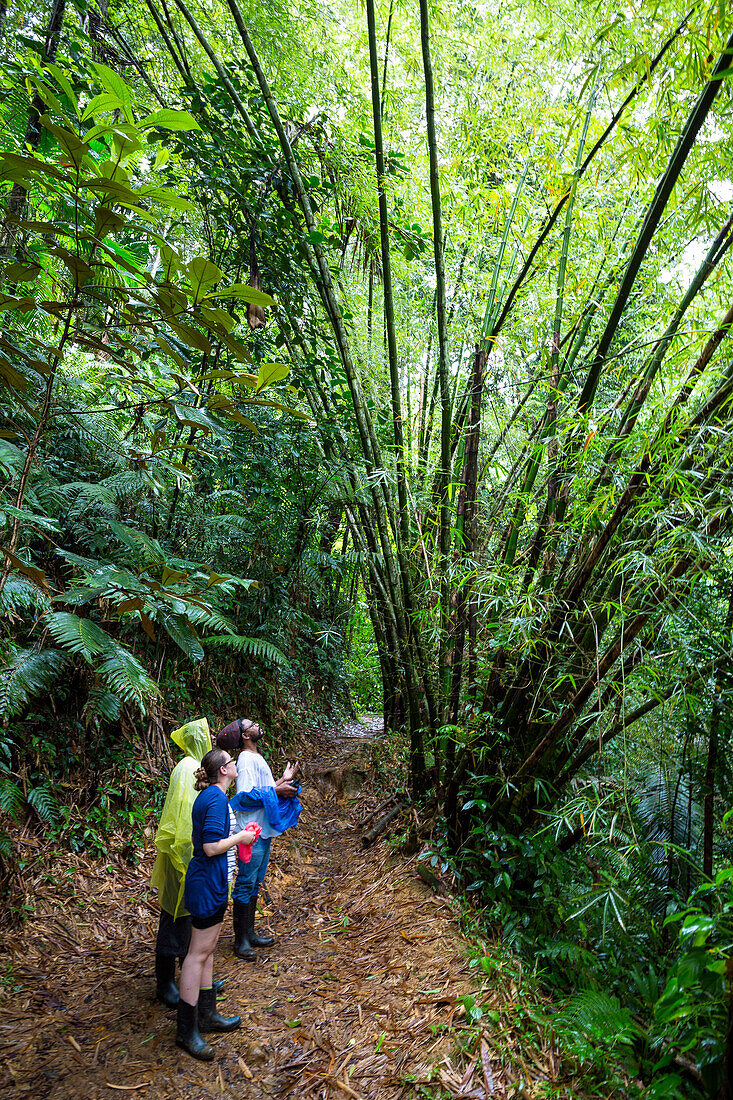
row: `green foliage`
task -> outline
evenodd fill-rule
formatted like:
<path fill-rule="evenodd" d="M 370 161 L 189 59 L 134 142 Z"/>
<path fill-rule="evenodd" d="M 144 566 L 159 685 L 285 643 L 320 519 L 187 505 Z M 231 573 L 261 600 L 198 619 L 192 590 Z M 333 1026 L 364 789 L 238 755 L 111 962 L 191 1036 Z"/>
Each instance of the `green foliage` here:
<path fill-rule="evenodd" d="M 598 990 L 586 989 L 573 996 L 558 1016 L 567 1034 L 574 1036 L 577 1054 L 582 1061 L 596 1059 L 599 1048 L 618 1054 L 626 1047 L 626 1057 L 643 1032 L 629 1010 L 621 1006 L 617 998 Z"/>
<path fill-rule="evenodd" d="M 34 809 L 41 819 L 47 822 L 52 822 L 58 817 L 59 809 L 58 804 L 48 786 L 44 785 L 40 785 L 35 787 L 29 791 L 27 798 L 28 805 Z"/>
<path fill-rule="evenodd" d="M 689 904 L 667 918 L 666 924 L 677 931 L 678 942 L 674 960 L 668 970 L 666 984 L 654 1007 L 652 1031 L 674 1049 L 695 1057 L 706 1088 L 710 1095 L 716 1095 L 724 1079 L 730 988 L 730 961 L 733 950 L 733 872 L 729 868 L 718 872 L 713 881 L 698 888 L 689 899 Z M 670 1091 L 676 1086 L 673 1073 L 669 1072 L 657 1082 L 657 1095 L 662 1095 L 665 1082 Z M 656 1068 L 661 1071 L 669 1066 L 670 1058 L 662 1057 Z"/>
<path fill-rule="evenodd" d="M 33 698 L 52 689 L 68 665 L 68 657 L 58 650 L 48 649 L 37 651 L 30 649 L 11 646 L 4 656 L 4 666 L 0 672 L 0 712 L 8 716 L 13 716 L 23 712 Z"/>
<path fill-rule="evenodd" d="M 84 822 L 60 804 L 58 836 L 102 851 L 104 833 L 135 812 L 121 785 L 107 788 L 88 763 L 109 739 L 127 746 L 117 771 L 139 758 L 159 759 L 159 713 L 255 711 L 281 721 L 345 701 L 385 715 L 400 744 L 384 771 L 409 765 L 417 797 L 434 788 L 447 829 L 435 858 L 455 873 L 511 947 L 535 960 L 544 980 L 572 998 L 562 1024 L 587 1061 L 597 1049 L 659 1075 L 628 1021 L 659 1000 L 654 981 L 640 972 L 630 992 L 627 979 L 641 958 L 653 958 L 656 973 L 688 953 L 686 942 L 670 948 L 659 922 L 697 896 L 702 798 L 712 812 L 716 862 L 731 856 L 719 815 L 733 788 L 725 603 L 731 530 L 731 368 L 718 347 L 728 338 L 727 194 L 731 159 L 730 82 L 720 78 L 730 20 L 723 8 L 665 6 L 621 20 L 566 0 L 556 8 L 430 10 L 441 139 L 439 177 L 445 240 L 430 240 L 439 191 L 426 172 L 415 10 L 390 7 L 381 110 L 387 148 L 384 181 L 396 324 L 379 294 L 387 269 L 378 243 L 374 154 L 361 9 L 337 4 L 332 17 L 280 3 L 256 20 L 261 70 L 223 9 L 203 25 L 223 66 L 211 68 L 182 19 L 180 54 L 135 3 L 112 34 L 114 9 L 91 41 L 67 20 L 47 66 L 36 12 L 5 22 L 0 189 L 9 211 L 0 245 L 0 387 L 7 416 L 0 448 L 2 547 L 2 699 L 9 740 L 0 796 L 17 813 L 28 773 L 40 814 L 58 769 L 78 782 Z M 701 1011 L 675 1036 L 702 1065 L 708 1024 Z M 26 746 L 22 725 L 32 716 L 52 741 Z M 155 87 L 129 63 L 120 54 L 154 60 Z M 447 269 L 448 302 L 436 293 L 438 259 Z M 36 93 L 46 107 L 36 122 L 29 106 Z"/>
<path fill-rule="evenodd" d="M 289 667 L 289 663 L 286 658 L 277 647 L 266 640 L 229 634 L 204 639 L 204 643 L 213 648 L 222 647 L 233 650 L 241 654 L 256 657 L 273 665 L 285 668 Z"/>
<path fill-rule="evenodd" d="M 365 603 L 360 600 L 351 608 L 349 624 L 349 641 L 346 654 L 346 664 L 349 678 L 351 698 L 354 707 L 358 713 L 381 713 L 383 705 L 381 675 L 378 648 Z"/>

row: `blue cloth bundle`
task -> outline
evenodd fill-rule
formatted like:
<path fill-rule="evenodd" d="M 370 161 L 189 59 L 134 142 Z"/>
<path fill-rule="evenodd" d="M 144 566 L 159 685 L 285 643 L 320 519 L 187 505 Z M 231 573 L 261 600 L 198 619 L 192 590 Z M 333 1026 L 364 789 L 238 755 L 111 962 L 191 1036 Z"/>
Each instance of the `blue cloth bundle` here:
<path fill-rule="evenodd" d="M 263 787 L 236 794 L 230 801 L 231 808 L 238 813 L 264 808 L 269 825 L 280 833 L 296 825 L 302 810 L 302 806 L 297 796 L 289 798 L 278 796 L 276 789 L 272 787 Z M 303 789 L 299 785 L 298 794 Z"/>

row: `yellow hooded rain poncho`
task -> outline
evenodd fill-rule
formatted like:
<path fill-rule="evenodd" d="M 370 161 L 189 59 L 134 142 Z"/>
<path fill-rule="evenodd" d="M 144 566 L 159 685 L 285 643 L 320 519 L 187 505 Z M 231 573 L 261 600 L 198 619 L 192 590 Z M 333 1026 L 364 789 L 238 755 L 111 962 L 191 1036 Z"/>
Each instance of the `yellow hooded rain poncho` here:
<path fill-rule="evenodd" d="M 187 914 L 183 901 L 185 873 L 192 854 L 192 809 L 197 793 L 194 787 L 196 770 L 200 767 L 203 756 L 211 749 L 212 745 L 208 722 L 204 717 L 184 725 L 171 734 L 171 740 L 187 754 L 173 769 L 155 840 L 158 851 L 151 876 L 151 886 L 157 888 L 161 907 L 175 918 Z"/>

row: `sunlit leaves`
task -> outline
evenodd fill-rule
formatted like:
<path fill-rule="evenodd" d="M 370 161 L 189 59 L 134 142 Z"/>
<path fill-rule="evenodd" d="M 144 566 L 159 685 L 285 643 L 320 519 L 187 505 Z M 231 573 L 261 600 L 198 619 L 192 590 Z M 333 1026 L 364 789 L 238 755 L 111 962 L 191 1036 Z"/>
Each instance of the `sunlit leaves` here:
<path fill-rule="evenodd" d="M 187 111 L 167 109 L 161 109 L 150 114 L 141 119 L 138 125 L 142 130 L 158 127 L 171 131 L 188 131 L 201 129 L 195 118 Z"/>
<path fill-rule="evenodd" d="M 106 91 L 118 104 L 128 123 L 133 124 L 135 120 L 133 109 L 133 94 L 129 86 L 121 76 L 108 66 L 102 63 L 94 62 L 93 67 L 102 85 Z"/>

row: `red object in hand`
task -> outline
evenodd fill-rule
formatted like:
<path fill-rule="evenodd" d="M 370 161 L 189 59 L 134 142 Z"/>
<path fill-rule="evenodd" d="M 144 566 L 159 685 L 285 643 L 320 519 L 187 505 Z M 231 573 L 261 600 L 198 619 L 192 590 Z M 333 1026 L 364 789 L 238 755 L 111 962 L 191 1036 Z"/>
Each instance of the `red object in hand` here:
<path fill-rule="evenodd" d="M 241 860 L 246 863 L 250 862 L 252 854 L 252 845 L 256 842 L 260 835 L 262 830 L 260 825 L 254 822 L 248 822 L 244 829 L 255 832 L 255 837 L 251 844 L 248 845 L 242 842 L 237 845 L 238 855 Z"/>

